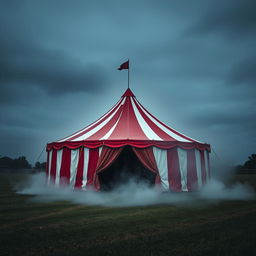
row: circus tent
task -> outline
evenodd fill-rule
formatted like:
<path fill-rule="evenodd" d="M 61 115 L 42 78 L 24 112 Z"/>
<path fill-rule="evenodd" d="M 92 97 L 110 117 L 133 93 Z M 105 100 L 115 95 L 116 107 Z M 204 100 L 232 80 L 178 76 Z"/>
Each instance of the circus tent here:
<path fill-rule="evenodd" d="M 154 181 L 155 185 L 161 187 L 163 191 L 192 191 L 201 187 L 210 178 L 210 168 L 209 161 L 210 145 L 195 140 L 177 131 L 163 123 L 145 109 L 135 96 L 132 91 L 128 88 L 117 103 L 105 114 L 93 123 L 77 132 L 58 141 L 47 144 L 47 171 L 48 183 L 52 183 L 58 186 L 64 184 L 74 188 L 86 190 L 89 189 L 101 190 L 101 183 L 99 177 L 104 172 L 115 162 L 126 147 L 130 147 L 139 161 L 147 171 L 154 174 Z"/>

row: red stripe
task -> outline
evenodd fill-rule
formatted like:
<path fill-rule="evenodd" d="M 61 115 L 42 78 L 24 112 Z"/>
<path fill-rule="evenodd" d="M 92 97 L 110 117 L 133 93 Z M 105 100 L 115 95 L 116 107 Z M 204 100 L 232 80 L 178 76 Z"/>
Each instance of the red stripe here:
<path fill-rule="evenodd" d="M 96 170 L 96 169 L 99 157 L 99 149 L 97 148 L 95 149 L 89 149 L 89 157 L 88 166 L 87 177 L 87 181 L 86 188 L 93 188 L 94 174 L 95 176 Z"/>
<path fill-rule="evenodd" d="M 54 183 L 55 183 L 56 176 L 56 172 L 57 156 L 57 150 L 53 150 L 52 152 L 51 167 L 50 173 L 51 177 L 51 182 Z"/>
<path fill-rule="evenodd" d="M 48 178 L 49 174 L 49 156 L 50 152 L 48 150 L 47 152 L 47 156 L 46 169 L 46 175 Z"/>
<path fill-rule="evenodd" d="M 120 119 L 118 123 L 110 137 L 109 136 L 108 140 L 133 139 L 144 140 L 148 140 L 148 139 L 141 128 L 138 122 L 133 109 L 131 102 L 130 97 L 127 97 L 126 99 Z"/>
<path fill-rule="evenodd" d="M 149 139 L 145 134 L 138 121 L 136 116 L 131 102 L 131 98 L 129 96 L 127 103 L 129 106 L 129 138 L 132 139 L 137 139 L 142 140 L 146 139 L 147 140 Z"/>
<path fill-rule="evenodd" d="M 206 169 L 205 164 L 204 151 L 200 150 L 200 157 L 201 165 L 202 179 L 202 183 L 205 184 L 206 182 Z"/>
<path fill-rule="evenodd" d="M 62 157 L 60 172 L 60 184 L 62 185 L 69 184 L 70 178 L 70 173 L 71 155 L 71 150 L 67 148 L 63 148 Z"/>
<path fill-rule="evenodd" d="M 147 113 L 154 119 L 170 131 L 183 138 L 193 142 L 197 142 L 195 141 L 190 138 L 186 137 L 186 136 L 181 134 L 175 130 L 171 128 L 159 120 L 155 117 L 143 107 L 137 99 L 136 100 L 142 109 L 145 110 L 146 114 Z"/>
<path fill-rule="evenodd" d="M 117 125 L 108 139 L 113 139 L 113 140 L 122 138 L 127 137 L 128 131 L 128 122 L 127 111 L 127 98 L 125 102 L 125 103 L 122 108 L 121 116 Z"/>
<path fill-rule="evenodd" d="M 68 139 L 68 141 L 73 140 L 85 134 L 99 125 L 107 119 L 121 104 L 121 100 L 115 107 L 113 107 L 112 111 L 111 111 L 101 120 L 97 123 L 97 121 L 93 122 L 96 123 L 89 128 L 79 133 Z M 100 119 L 99 117 L 98 121 Z"/>
<path fill-rule="evenodd" d="M 79 149 L 79 157 L 77 169 L 76 179 L 75 184 L 75 188 L 81 188 L 82 186 L 83 177 L 84 163 L 84 147 L 83 147 Z"/>
<path fill-rule="evenodd" d="M 171 141 L 177 141 L 169 135 L 157 126 L 143 111 L 136 101 L 135 99 L 134 102 L 138 110 L 142 116 L 145 121 L 149 126 L 161 139 Z"/>
<path fill-rule="evenodd" d="M 187 185 L 188 191 L 192 191 L 197 189 L 197 174 L 196 167 L 195 154 L 195 150 L 193 149 L 189 150 L 187 150 Z"/>
<path fill-rule="evenodd" d="M 177 148 L 175 148 L 167 150 L 167 158 L 168 170 L 168 174 L 169 188 L 173 191 L 174 191 L 178 192 L 182 190 L 181 183 L 181 178 L 179 166 L 179 162 Z"/>
<path fill-rule="evenodd" d="M 120 116 L 121 113 L 123 109 L 123 106 L 121 106 L 116 113 L 110 120 L 106 125 L 105 125 L 98 131 L 86 139 L 87 140 L 96 140 L 100 139 L 104 136 L 105 136 L 108 131 L 114 126 Z"/>

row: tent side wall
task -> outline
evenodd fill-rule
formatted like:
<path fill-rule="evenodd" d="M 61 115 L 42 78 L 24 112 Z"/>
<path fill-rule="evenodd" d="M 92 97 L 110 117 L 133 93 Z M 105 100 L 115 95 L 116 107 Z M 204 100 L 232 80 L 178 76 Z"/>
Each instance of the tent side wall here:
<path fill-rule="evenodd" d="M 46 172 L 47 176 L 47 181 L 48 185 L 53 184 L 58 187 L 59 186 L 69 186 L 72 188 L 82 189 L 85 190 L 89 188 L 94 188 L 94 178 L 96 171 L 97 163 L 101 153 L 102 147 L 98 148 L 92 149 L 81 147 L 82 148 L 72 149 L 65 148 L 59 149 L 53 149 L 47 152 L 48 155 L 47 159 L 48 159 Z"/>
<path fill-rule="evenodd" d="M 178 147 L 166 150 L 161 149 L 153 146 L 153 151 L 159 172 L 161 183 L 162 189 L 166 191 L 170 190 L 175 192 L 188 191 L 193 191 L 201 188 L 210 178 L 210 174 L 209 153 L 207 150 L 201 150 L 195 149 L 185 150 Z"/>
<path fill-rule="evenodd" d="M 155 147 L 151 147 L 155 164 L 152 164 L 152 154 L 146 166 L 145 163 L 148 153 L 144 157 L 145 161 L 141 163 L 150 170 L 150 168 L 158 174 L 157 177 L 160 181 L 161 186 L 164 191 L 168 191 L 169 190 L 178 192 L 183 191 L 192 191 L 199 188 L 210 178 L 209 157 L 209 152 L 205 150 L 192 149 L 188 150 L 177 147 L 169 149 L 162 149 Z M 48 184 L 54 184 L 57 186 L 67 185 L 73 188 L 86 190 L 89 188 L 98 189 L 100 185 L 95 183 L 97 180 L 97 167 L 100 168 L 102 159 L 106 157 L 106 153 L 113 153 L 117 156 L 120 152 L 120 149 L 112 149 L 109 152 L 107 147 L 94 148 L 93 149 L 82 147 L 72 150 L 65 147 L 61 149 L 52 149 L 48 151 L 47 164 L 47 177 Z M 160 183 L 156 180 L 156 184 Z M 119 150 L 117 154 L 114 153 Z"/>

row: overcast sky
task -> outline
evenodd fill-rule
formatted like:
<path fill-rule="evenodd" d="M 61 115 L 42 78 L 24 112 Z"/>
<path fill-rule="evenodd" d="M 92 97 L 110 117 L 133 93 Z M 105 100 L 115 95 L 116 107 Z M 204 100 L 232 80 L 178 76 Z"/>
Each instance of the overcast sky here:
<path fill-rule="evenodd" d="M 130 59 L 130 76 L 131 88 L 141 103 L 152 113 L 170 126 L 191 137 L 211 144 L 216 153 L 224 160 L 234 164 L 241 163 L 252 153 L 256 153 L 256 29 L 256 1 L 236 0 L 215 1 L 197 0 L 192 1 L 156 0 L 125 1 L 51 0 L 0 0 L 0 155 L 14 157 L 25 155 L 33 164 L 46 143 L 58 140 L 84 127 L 97 119 L 118 101 L 127 86 L 127 71 L 118 71 L 117 67 L 128 58 Z M 44 154 L 39 161 L 45 159 Z"/>

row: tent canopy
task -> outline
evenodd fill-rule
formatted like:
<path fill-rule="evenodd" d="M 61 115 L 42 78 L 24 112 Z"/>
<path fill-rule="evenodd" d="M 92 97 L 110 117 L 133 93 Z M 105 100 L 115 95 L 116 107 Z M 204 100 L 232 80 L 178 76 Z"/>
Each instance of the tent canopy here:
<path fill-rule="evenodd" d="M 160 185 L 163 190 L 182 191 L 192 191 L 202 186 L 210 177 L 210 169 L 209 160 L 210 144 L 202 143 L 182 134 L 160 121 L 145 109 L 136 98 L 131 90 L 127 89 L 118 102 L 104 115 L 90 125 L 75 133 L 58 141 L 51 143 L 47 145 L 47 168 L 48 184 L 52 183 L 58 186 L 64 183 L 74 188 L 86 190 L 92 188 L 97 190 L 101 190 L 101 185 L 109 186 L 115 179 L 115 175 L 121 177 L 122 170 L 130 169 L 129 176 L 134 172 L 141 177 L 146 173 L 148 178 L 152 178 L 156 186 Z"/>
<path fill-rule="evenodd" d="M 50 143 L 47 146 L 47 150 L 56 149 L 61 149 L 65 147 L 71 149 L 76 149 L 80 147 L 94 148 L 98 148 L 102 146 L 106 146 L 112 148 L 117 148 L 129 145 L 130 146 L 138 148 L 144 148 L 154 146 L 163 149 L 170 149 L 178 146 L 183 149 L 194 149 L 210 151 L 210 145 L 208 144 L 197 141 L 177 131 L 163 123 L 145 109 L 136 98 L 132 91 L 128 88 L 117 103 L 105 114 L 97 120 L 79 131 L 56 142 Z"/>

